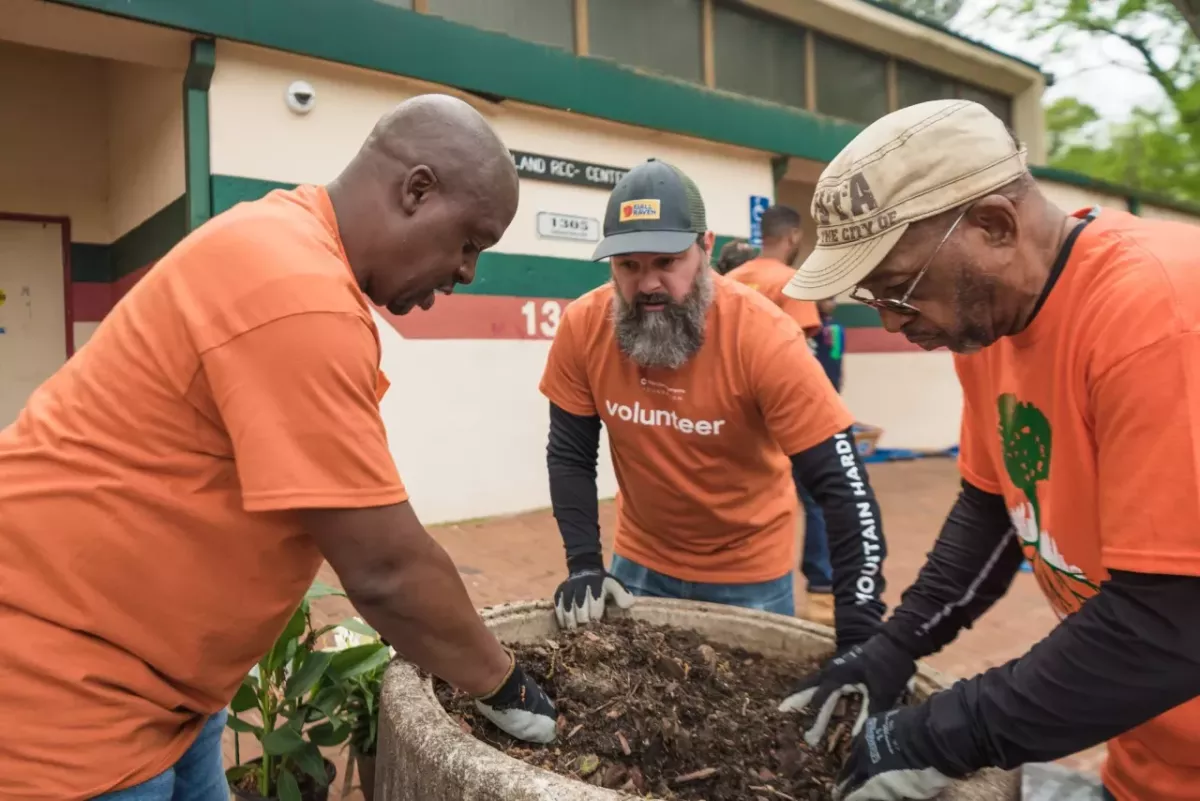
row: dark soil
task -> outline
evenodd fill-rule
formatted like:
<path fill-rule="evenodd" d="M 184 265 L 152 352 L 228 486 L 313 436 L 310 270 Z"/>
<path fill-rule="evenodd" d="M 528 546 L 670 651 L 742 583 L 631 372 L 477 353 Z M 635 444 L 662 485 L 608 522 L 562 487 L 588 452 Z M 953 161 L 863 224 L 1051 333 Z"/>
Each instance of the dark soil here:
<path fill-rule="evenodd" d="M 813 717 L 806 713 L 779 713 L 776 707 L 800 679 L 816 670 L 817 662 L 767 659 L 758 654 L 705 642 L 695 633 L 623 619 L 568 632 L 537 644 L 513 646 L 520 663 L 554 698 L 559 712 L 559 739 L 549 746 L 532 746 L 509 737 L 476 712 L 470 698 L 437 681 L 437 697 L 466 731 L 517 759 L 573 778 L 636 795 L 676 801 L 823 801 L 831 797 L 832 784 L 851 744 L 850 730 L 857 705 L 842 703 L 820 747 L 811 750 L 801 736 Z"/>

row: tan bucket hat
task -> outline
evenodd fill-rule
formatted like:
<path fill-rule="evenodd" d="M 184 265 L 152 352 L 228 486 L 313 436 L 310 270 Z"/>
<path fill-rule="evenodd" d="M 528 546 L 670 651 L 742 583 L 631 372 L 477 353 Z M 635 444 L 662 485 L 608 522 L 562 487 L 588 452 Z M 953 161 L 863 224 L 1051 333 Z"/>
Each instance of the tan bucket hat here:
<path fill-rule="evenodd" d="M 824 170 L 815 188 L 811 211 L 817 226 L 817 241 L 811 254 L 798 269 L 783 293 L 798 300 L 818 300 L 838 295 L 863 281 L 880 263 L 912 223 L 980 198 L 1019 178 L 1026 170 L 1026 149 L 1016 143 L 1003 122 L 980 104 L 962 100 L 941 100 L 916 104 L 886 115 L 859 133 Z"/>

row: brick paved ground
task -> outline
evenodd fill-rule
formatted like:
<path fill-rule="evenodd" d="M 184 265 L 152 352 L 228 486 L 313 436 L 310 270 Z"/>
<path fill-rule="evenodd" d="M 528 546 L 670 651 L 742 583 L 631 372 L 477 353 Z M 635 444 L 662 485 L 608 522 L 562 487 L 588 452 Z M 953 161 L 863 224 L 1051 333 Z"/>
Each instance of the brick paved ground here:
<path fill-rule="evenodd" d="M 505 601 L 549 596 L 564 576 L 563 551 L 552 515 L 547 510 L 512 516 L 438 527 L 432 532 L 455 561 L 474 602 L 480 607 Z M 915 462 L 872 465 L 869 472 L 881 502 L 890 554 L 886 565 L 888 605 L 898 604 L 900 593 L 915 577 L 957 492 L 958 477 L 952 460 L 931 459 Z M 1050 630 L 1055 621 L 1031 574 L 1019 574 L 1011 592 L 975 627 L 942 652 L 928 660 L 933 667 L 953 676 L 969 676 L 1018 656 Z M 321 603 L 318 615 L 323 621 L 340 619 L 354 612 L 343 600 Z M 1103 756 L 1103 748 L 1067 760 L 1073 767 L 1097 771 Z M 601 519 L 606 548 L 610 545 L 614 509 L 611 503 L 601 504 Z M 331 753 L 340 768 L 331 800 L 340 799 L 345 760 Z M 336 577 L 326 565 L 319 577 L 330 584 L 336 583 Z M 226 732 L 226 759 L 232 765 L 232 733 Z M 243 759 L 251 749 L 243 735 Z M 350 792 L 345 801 L 361 798 L 357 792 Z"/>

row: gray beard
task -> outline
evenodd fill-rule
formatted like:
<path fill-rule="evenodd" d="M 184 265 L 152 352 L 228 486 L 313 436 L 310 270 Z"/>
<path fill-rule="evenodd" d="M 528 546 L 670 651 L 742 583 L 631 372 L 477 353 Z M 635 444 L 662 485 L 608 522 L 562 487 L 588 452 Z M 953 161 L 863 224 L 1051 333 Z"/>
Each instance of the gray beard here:
<path fill-rule="evenodd" d="M 614 287 L 611 313 L 618 347 L 636 364 L 646 367 L 680 368 L 703 345 L 707 314 L 713 295 L 711 274 L 707 266 L 701 266 L 692 289 L 681 303 L 676 303 L 668 295 L 642 296 L 632 304 L 626 302 L 618 289 Z M 642 308 L 646 303 L 665 303 L 663 310 L 658 312 L 647 312 Z"/>

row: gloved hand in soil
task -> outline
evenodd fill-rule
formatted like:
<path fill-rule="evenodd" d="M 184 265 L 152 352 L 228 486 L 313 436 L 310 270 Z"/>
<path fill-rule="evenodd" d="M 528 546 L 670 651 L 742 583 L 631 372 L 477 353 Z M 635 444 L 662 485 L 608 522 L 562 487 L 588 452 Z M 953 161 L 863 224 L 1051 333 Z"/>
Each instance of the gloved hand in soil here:
<path fill-rule="evenodd" d="M 931 748 L 922 733 L 927 710 L 919 706 L 894 710 L 867 718 L 862 733 L 854 741 L 849 758 L 839 774 L 833 795 L 834 801 L 896 801 L 934 798 L 950 784 L 952 779 L 931 765 L 921 756 Z"/>
<path fill-rule="evenodd" d="M 553 703 L 542 689 L 516 662 L 514 656 L 512 666 L 507 678 L 494 693 L 475 700 L 477 709 L 497 726 L 513 737 L 527 741 L 545 744 L 553 742 L 556 736 L 557 711 Z"/>
<path fill-rule="evenodd" d="M 622 582 L 608 573 L 602 566 L 573 570 L 565 581 L 560 584 L 554 595 L 556 617 L 560 628 L 570 629 L 602 619 L 610 598 L 620 609 L 627 609 L 633 605 L 635 599 Z"/>
<path fill-rule="evenodd" d="M 808 708 L 817 710 L 816 721 L 804 737 L 810 746 L 816 746 L 824 735 L 840 699 L 851 694 L 858 694 L 864 702 L 851 734 L 858 735 L 869 715 L 888 711 L 898 703 L 915 671 L 915 661 L 885 634 L 877 634 L 865 643 L 831 659 L 819 672 L 802 682 L 780 705 L 780 711 L 798 711 Z"/>

